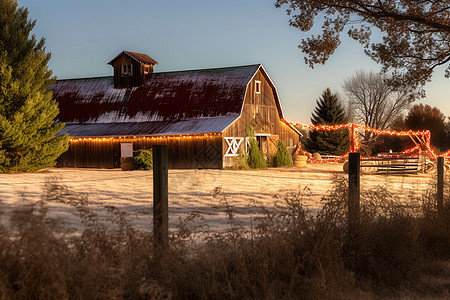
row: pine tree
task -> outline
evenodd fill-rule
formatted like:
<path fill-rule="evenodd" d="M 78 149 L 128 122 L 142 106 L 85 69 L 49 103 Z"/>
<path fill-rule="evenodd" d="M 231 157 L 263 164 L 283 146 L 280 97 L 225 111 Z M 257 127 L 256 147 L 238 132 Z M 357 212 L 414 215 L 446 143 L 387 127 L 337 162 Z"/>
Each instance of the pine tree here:
<path fill-rule="evenodd" d="M 335 131 L 311 131 L 305 145 L 306 149 L 310 152 L 318 152 L 322 154 L 335 155 L 341 155 L 347 152 L 349 148 L 349 135 L 346 129 Z M 344 110 L 337 95 L 332 93 L 328 87 L 322 94 L 321 98 L 316 101 L 316 107 L 312 114 L 311 121 L 313 125 L 319 125 L 323 124 L 330 125 L 342 124 L 347 122 L 347 118 Z"/>
<path fill-rule="evenodd" d="M 251 125 L 247 125 L 246 130 L 247 137 L 249 138 L 248 160 L 248 164 L 250 168 L 264 169 L 268 168 L 267 167 L 266 161 L 259 147 L 258 142 L 255 137 L 254 129 Z"/>
<path fill-rule="evenodd" d="M 11 172 L 32 171 L 55 165 L 56 160 L 68 147 L 68 135 L 54 137 L 63 128 L 64 124 L 56 124 L 54 120 L 59 113 L 57 104 L 52 98 L 52 94 L 46 91 L 54 80 L 51 76 L 52 72 L 46 67 L 51 55 L 45 52 L 44 39 L 37 41 L 35 36 L 30 34 L 36 22 L 28 20 L 28 9 L 21 7 L 19 8 L 16 0 L 0 0 L 0 172 Z"/>
<path fill-rule="evenodd" d="M 278 140 L 277 145 L 277 152 L 274 158 L 274 166 L 277 167 L 288 167 L 292 166 L 291 157 L 288 150 L 287 149 L 282 140 Z"/>

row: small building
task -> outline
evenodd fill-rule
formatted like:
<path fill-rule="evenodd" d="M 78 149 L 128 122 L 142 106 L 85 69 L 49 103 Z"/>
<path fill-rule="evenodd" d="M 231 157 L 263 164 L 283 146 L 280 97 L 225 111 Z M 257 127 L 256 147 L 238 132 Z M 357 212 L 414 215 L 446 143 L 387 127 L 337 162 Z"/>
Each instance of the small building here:
<path fill-rule="evenodd" d="M 57 120 L 67 123 L 60 134 L 67 133 L 70 137 L 70 149 L 58 159 L 58 167 L 69 167 L 120 168 L 120 157 L 132 156 L 132 150 L 149 149 L 156 144 L 164 144 L 168 146 L 169 168 L 225 168 L 235 166 L 239 151 L 246 151 L 246 126 L 252 125 L 262 151 L 267 158 L 275 154 L 277 141 L 281 138 L 292 152 L 299 141 L 299 131 L 284 120 L 277 90 L 262 65 L 253 65 L 196 70 L 154 73 L 153 69 L 157 62 L 145 54 L 124 51 L 108 63 L 114 67 L 114 76 L 93 78 L 59 80 L 49 88 L 59 105 L 60 112 Z"/>

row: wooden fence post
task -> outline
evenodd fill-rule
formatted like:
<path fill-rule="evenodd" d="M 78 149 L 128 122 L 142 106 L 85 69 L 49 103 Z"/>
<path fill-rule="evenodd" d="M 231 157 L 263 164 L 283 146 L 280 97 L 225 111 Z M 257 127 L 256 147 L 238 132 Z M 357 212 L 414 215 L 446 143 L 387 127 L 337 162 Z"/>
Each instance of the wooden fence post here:
<path fill-rule="evenodd" d="M 161 248 L 161 250 L 167 249 L 168 245 L 168 160 L 167 147 L 164 145 L 155 145 L 152 147 L 153 151 L 153 194 L 154 198 L 153 201 L 153 231 L 155 246 Z"/>
<path fill-rule="evenodd" d="M 437 162 L 437 209 L 438 215 L 442 214 L 443 210 L 443 201 L 444 181 L 444 157 L 438 157 Z"/>
<path fill-rule="evenodd" d="M 349 188 L 348 211 L 348 220 L 349 233 L 352 237 L 357 233 L 359 224 L 360 198 L 360 153 L 349 153 Z"/>
<path fill-rule="evenodd" d="M 354 124 L 351 124 L 350 129 L 349 127 L 349 132 L 350 148 L 350 153 L 354 153 L 355 152 L 355 148 L 354 133 L 355 129 L 354 128 Z"/>

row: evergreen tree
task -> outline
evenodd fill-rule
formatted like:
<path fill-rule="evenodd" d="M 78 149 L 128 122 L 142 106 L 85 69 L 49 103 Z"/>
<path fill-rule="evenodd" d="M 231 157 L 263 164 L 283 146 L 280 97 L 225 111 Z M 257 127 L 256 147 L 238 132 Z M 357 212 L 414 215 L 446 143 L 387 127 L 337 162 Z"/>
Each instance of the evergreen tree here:
<path fill-rule="evenodd" d="M 254 129 L 251 125 L 247 125 L 246 129 L 246 133 L 249 138 L 248 160 L 248 164 L 250 168 L 264 169 L 268 168 L 267 167 L 266 161 L 259 147 L 258 142 L 255 137 Z"/>
<path fill-rule="evenodd" d="M 416 104 L 410 110 L 404 120 L 406 127 L 406 129 L 410 129 L 415 131 L 422 130 L 429 130 L 431 133 L 431 144 L 436 147 L 441 151 L 448 151 L 450 144 L 447 138 L 447 130 L 446 118 L 444 114 L 436 107 L 431 107 L 430 105 Z"/>
<path fill-rule="evenodd" d="M 291 157 L 288 150 L 287 149 L 282 140 L 278 140 L 277 145 L 277 152 L 274 158 L 274 166 L 277 167 L 288 167 L 292 166 Z"/>
<path fill-rule="evenodd" d="M 349 136 L 347 128 L 336 131 L 312 131 L 310 132 L 305 144 L 306 150 L 310 152 L 318 152 L 322 154 L 335 155 L 341 155 L 345 153 L 349 150 Z M 312 114 L 311 121 L 313 125 L 331 125 L 347 123 L 347 117 L 338 97 L 336 94 L 332 94 L 331 90 L 328 87 L 322 94 L 321 98 L 316 101 L 316 107 Z"/>
<path fill-rule="evenodd" d="M 16 0 L 0 0 L 0 172 L 19 171 L 31 171 L 55 165 L 56 160 L 68 147 L 68 135 L 54 137 L 63 128 L 64 124 L 56 124 L 54 120 L 58 113 L 57 103 L 52 99 L 52 94 L 46 91 L 53 81 L 52 72 L 48 69 L 47 64 L 51 55 L 45 52 L 44 39 L 37 41 L 35 35 L 29 36 L 36 22 L 28 20 L 28 9 L 21 7 L 19 8 Z"/>

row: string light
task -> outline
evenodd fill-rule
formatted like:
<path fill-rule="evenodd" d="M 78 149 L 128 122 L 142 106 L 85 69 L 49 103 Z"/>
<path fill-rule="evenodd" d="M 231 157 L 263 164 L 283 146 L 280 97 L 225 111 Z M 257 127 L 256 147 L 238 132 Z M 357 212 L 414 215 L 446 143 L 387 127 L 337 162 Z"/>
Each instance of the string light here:
<path fill-rule="evenodd" d="M 123 142 L 144 141 L 148 141 L 166 139 L 172 140 L 181 139 L 206 138 L 218 136 L 222 136 L 222 132 L 216 132 L 214 133 L 191 134 L 179 135 L 181 134 L 162 136 L 129 136 L 107 137 L 72 137 L 68 140 L 71 142 L 87 142 L 85 141 L 94 142 Z"/>
<path fill-rule="evenodd" d="M 352 123 L 332 125 L 312 125 L 285 121 L 290 125 L 301 127 L 319 131 L 334 131 L 346 128 L 349 130 L 350 146 L 350 152 L 356 152 L 361 146 L 359 138 L 359 131 L 371 132 L 377 135 L 400 136 L 412 136 L 424 138 L 424 144 L 423 142 L 424 152 L 419 145 L 401 152 L 402 155 L 406 155 L 417 151 L 419 152 L 409 157 L 414 157 L 425 152 L 431 159 L 436 160 L 438 156 L 431 147 L 431 133 L 429 130 L 415 131 L 410 130 L 406 131 L 383 130 L 372 128 L 367 126 L 354 124 Z M 348 153 L 336 158 L 316 160 L 312 158 L 312 154 L 306 151 L 299 149 L 302 143 L 299 143 L 296 153 L 301 153 L 308 156 L 308 162 L 314 163 L 321 162 L 335 162 L 344 158 Z M 439 156 L 444 157 L 450 157 L 450 150 Z M 380 157 L 364 157 L 364 159 L 374 159 Z M 423 141 L 419 139 L 419 141 Z"/>
<path fill-rule="evenodd" d="M 449 157 L 450 155 L 450 150 L 448 150 L 448 151 L 441 155 L 441 156 L 445 157 Z"/>
<path fill-rule="evenodd" d="M 304 155 L 308 156 L 308 162 L 313 163 L 324 163 L 337 162 L 345 158 L 351 152 L 356 152 L 361 146 L 359 135 L 359 131 L 363 131 L 370 132 L 377 135 L 400 136 L 419 136 L 424 138 L 423 151 L 419 145 L 403 151 L 399 154 L 406 155 L 410 154 L 414 157 L 423 153 L 427 154 L 431 159 L 436 160 L 438 156 L 431 147 L 431 134 L 429 130 L 415 131 L 410 130 L 406 131 L 383 130 L 372 128 L 367 126 L 350 123 L 333 125 L 313 125 L 291 122 L 283 120 L 287 125 L 300 127 L 320 131 L 335 131 L 345 129 L 349 130 L 350 146 L 350 151 L 338 157 L 327 159 L 313 159 L 312 154 L 301 149 L 301 143 L 300 141 L 294 154 L 300 153 Z M 187 134 L 177 134 L 160 136 L 156 135 L 150 136 L 138 136 L 98 137 L 72 137 L 68 140 L 71 142 L 120 142 L 147 141 L 166 139 L 170 140 L 175 139 L 195 139 L 212 137 L 217 136 L 222 136 L 221 132 L 213 133 Z M 439 157 L 450 157 L 450 149 Z M 380 157 L 364 157 L 364 159 L 374 159 Z M 418 153 L 412 155 L 416 150 Z"/>

